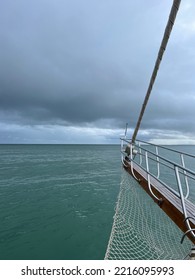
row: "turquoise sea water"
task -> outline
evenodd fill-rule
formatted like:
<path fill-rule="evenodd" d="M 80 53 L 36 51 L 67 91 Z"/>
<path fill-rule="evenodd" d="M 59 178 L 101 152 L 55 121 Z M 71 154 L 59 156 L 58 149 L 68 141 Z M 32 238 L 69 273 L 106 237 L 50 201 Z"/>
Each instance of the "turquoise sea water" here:
<path fill-rule="evenodd" d="M 105 254 L 111 230 L 115 211 L 115 207 L 120 186 L 121 178 L 120 145 L 0 145 L 0 259 L 71 259 L 103 259 Z M 178 146 L 173 148 L 195 154 L 195 146 Z M 191 192 L 195 199 L 195 188 Z M 190 161 L 187 166 L 192 166 Z"/>
<path fill-rule="evenodd" d="M 103 259 L 104 257 L 113 221 L 114 209 L 119 190 L 121 169 L 120 158 L 120 147 L 113 145 L 0 145 L 0 255 L 0 259 Z"/>

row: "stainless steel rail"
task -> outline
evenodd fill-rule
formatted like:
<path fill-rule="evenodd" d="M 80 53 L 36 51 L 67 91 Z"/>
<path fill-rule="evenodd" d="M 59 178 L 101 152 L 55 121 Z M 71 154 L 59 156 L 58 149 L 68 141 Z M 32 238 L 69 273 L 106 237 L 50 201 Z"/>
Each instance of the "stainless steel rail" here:
<path fill-rule="evenodd" d="M 184 218 L 184 222 L 187 226 L 187 230 L 182 237 L 181 243 L 189 231 L 195 239 L 195 228 L 191 228 L 190 220 L 195 220 L 195 212 L 193 217 L 188 215 L 186 208 L 186 201 L 188 200 L 195 205 L 195 171 L 191 169 L 194 165 L 195 168 L 195 155 L 190 154 L 185 152 L 180 152 L 168 147 L 157 145 L 143 141 L 137 140 L 133 143 L 125 138 L 121 138 L 121 160 L 126 167 L 126 162 L 127 160 L 131 168 L 131 172 L 136 180 L 138 180 L 134 173 L 134 164 L 136 163 L 140 167 L 147 173 L 147 177 L 148 187 L 151 194 L 154 197 L 159 201 L 161 200 L 153 192 L 151 186 L 151 176 L 157 180 L 166 188 L 179 198 L 181 203 L 181 207 L 183 214 Z M 174 179 L 167 183 L 166 184 L 165 180 L 166 175 L 172 177 Z M 194 197 L 190 197 L 190 188 L 194 190 Z M 166 168 L 166 174 L 167 175 L 163 174 L 163 168 Z M 186 161 L 188 161 L 188 166 L 190 165 L 190 168 L 187 166 Z"/>

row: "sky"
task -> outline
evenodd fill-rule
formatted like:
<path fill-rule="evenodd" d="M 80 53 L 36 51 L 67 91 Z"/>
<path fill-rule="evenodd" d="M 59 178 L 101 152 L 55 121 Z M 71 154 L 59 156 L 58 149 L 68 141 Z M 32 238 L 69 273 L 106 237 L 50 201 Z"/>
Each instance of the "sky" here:
<path fill-rule="evenodd" d="M 172 4 L 171 0 L 155 1 L 131 0 L 5 0 L 0 0 L 0 143 L 81 144 L 117 144 L 124 133 L 126 123 L 128 123 L 128 138 L 131 138 L 142 106 Z M 141 125 L 137 139 L 163 144 L 195 144 L 195 126 L 194 122 L 195 112 L 195 1 L 191 0 L 182 0 L 173 30 L 148 104 Z"/>

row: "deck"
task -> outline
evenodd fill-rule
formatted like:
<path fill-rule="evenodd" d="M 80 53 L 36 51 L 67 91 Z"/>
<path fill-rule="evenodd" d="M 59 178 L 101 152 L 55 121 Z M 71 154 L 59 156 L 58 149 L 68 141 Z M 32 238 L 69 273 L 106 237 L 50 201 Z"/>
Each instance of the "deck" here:
<path fill-rule="evenodd" d="M 160 202 L 152 195 L 148 187 L 147 173 L 136 164 L 134 162 L 133 169 L 134 175 L 139 179 L 139 183 L 140 185 L 150 196 L 159 206 L 177 225 L 184 233 L 189 229 L 185 226 L 183 211 L 180 199 L 170 191 L 162 185 L 159 181 L 152 177 L 151 178 L 151 185 L 153 193 L 159 198 L 162 199 Z M 195 216 L 195 205 L 193 204 L 188 200 L 186 200 L 186 208 L 187 214 L 190 218 Z M 124 167 L 132 176 L 131 168 L 126 160 L 125 163 Z M 192 234 L 187 234 L 188 238 L 195 244 L 195 239 L 190 235 Z M 195 228 L 195 223 L 193 219 L 190 219 L 190 223 L 192 228 Z"/>
<path fill-rule="evenodd" d="M 162 183 L 156 178 L 150 174 L 145 170 L 137 163 L 133 161 L 131 157 L 127 158 L 123 158 L 123 165 L 127 172 L 136 177 L 140 185 L 148 194 L 158 205 L 172 220 L 184 233 L 195 245 L 195 240 L 194 236 L 195 230 L 195 204 L 194 204 L 186 198 L 184 198 L 185 208 L 185 214 L 182 205 L 181 197 L 180 197 L 172 191 L 170 190 Z M 191 232 L 187 233 L 190 227 Z M 150 181 L 149 185 L 148 182 L 148 177 Z M 181 238 L 182 241 L 182 235 Z"/>

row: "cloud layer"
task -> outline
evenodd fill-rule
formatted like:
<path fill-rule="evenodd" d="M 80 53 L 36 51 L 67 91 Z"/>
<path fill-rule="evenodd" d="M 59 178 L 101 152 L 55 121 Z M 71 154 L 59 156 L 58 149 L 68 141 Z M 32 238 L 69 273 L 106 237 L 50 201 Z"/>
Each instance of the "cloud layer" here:
<path fill-rule="evenodd" d="M 1 143 L 11 142 L 98 142 L 111 142 L 118 137 L 126 122 L 130 123 L 130 134 L 135 125 L 145 94 L 172 3 L 168 0 L 160 2 L 153 0 L 149 3 L 145 1 L 87 0 L 82 1 L 76 0 L 36 0 L 32 1 L 18 0 L 0 0 L 0 43 L 1 47 L 0 58 L 1 69 L 0 78 L 0 93 Z M 140 135 L 148 135 L 147 139 L 160 138 L 167 138 L 167 131 L 172 135 L 183 135 L 195 140 L 194 112 L 195 98 L 195 82 L 194 78 L 195 60 L 194 44 L 195 40 L 195 21 L 193 17 L 195 13 L 195 3 L 191 0 L 182 3 L 168 47 L 142 123 Z M 80 134 L 84 132 L 88 140 Z"/>

